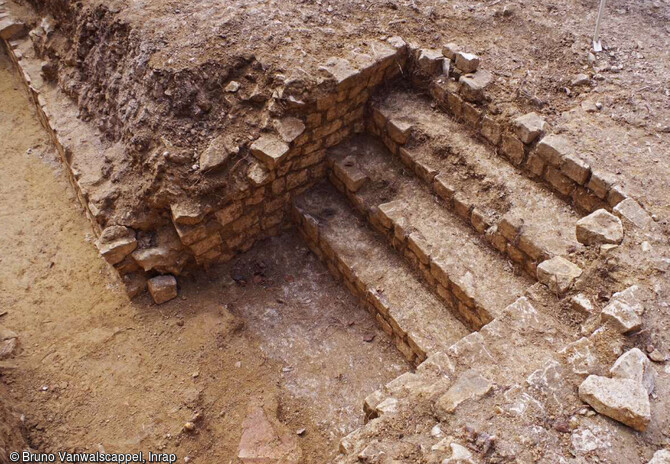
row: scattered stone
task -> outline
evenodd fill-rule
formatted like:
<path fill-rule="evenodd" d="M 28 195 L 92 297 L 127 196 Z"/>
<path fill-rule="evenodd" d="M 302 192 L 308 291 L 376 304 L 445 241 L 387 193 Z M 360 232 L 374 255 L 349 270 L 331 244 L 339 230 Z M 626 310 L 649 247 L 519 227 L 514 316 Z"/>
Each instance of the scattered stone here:
<path fill-rule="evenodd" d="M 251 150 L 252 154 L 265 164 L 268 169 L 273 169 L 277 166 L 279 162 L 285 158 L 289 151 L 289 147 L 286 143 L 275 136 L 266 134 L 258 138 L 251 146 Z"/>
<path fill-rule="evenodd" d="M 589 84 L 590 80 L 588 76 L 584 74 L 578 74 L 571 82 L 572 86 L 578 86 L 585 85 Z"/>
<path fill-rule="evenodd" d="M 170 275 L 163 275 L 152 278 L 148 280 L 148 290 L 156 304 L 161 304 L 170 300 L 177 296 L 177 282 L 175 277 Z"/>
<path fill-rule="evenodd" d="M 239 148 L 227 134 L 222 134 L 213 139 L 204 151 L 200 154 L 199 161 L 199 169 L 204 172 L 216 169 L 222 167 L 232 158 L 239 153 Z"/>
<path fill-rule="evenodd" d="M 461 52 L 457 52 L 455 56 L 455 66 L 465 73 L 474 73 L 478 68 L 480 62 L 480 58 L 476 55 L 468 53 Z"/>
<path fill-rule="evenodd" d="M 530 144 L 533 142 L 546 131 L 547 124 L 544 119 L 534 112 L 530 112 L 513 120 L 513 124 L 516 133 L 523 143 Z"/>
<path fill-rule="evenodd" d="M 568 291 L 572 286 L 577 278 L 581 277 L 582 271 L 579 267 L 562 257 L 558 256 L 542 262 L 537 268 L 537 277 L 539 281 L 547 286 L 551 291 L 560 295 Z"/>
<path fill-rule="evenodd" d="M 466 100 L 472 102 L 482 102 L 485 98 L 485 89 L 489 86 L 492 81 L 493 77 L 489 71 L 483 70 L 479 70 L 474 73 L 461 76 L 459 80 L 461 96 Z"/>
<path fill-rule="evenodd" d="M 230 81 L 226 87 L 225 86 L 225 91 L 230 93 L 234 93 L 238 91 L 240 87 L 240 83 L 236 81 Z"/>
<path fill-rule="evenodd" d="M 643 384 L 649 395 L 653 392 L 655 384 L 655 372 L 647 356 L 639 348 L 634 348 L 621 355 L 610 370 L 610 373 L 613 378 L 619 378 L 630 379 Z"/>
<path fill-rule="evenodd" d="M 418 69 L 424 74 L 431 76 L 442 74 L 442 64 L 444 57 L 440 50 L 428 49 L 420 49 L 417 61 Z"/>
<path fill-rule="evenodd" d="M 453 413 L 458 406 L 467 400 L 473 399 L 475 400 L 481 398 L 491 391 L 493 385 L 477 371 L 472 368 L 462 374 L 449 389 L 449 390 L 438 399 L 436 403 L 436 410 L 439 416 L 443 418 L 448 414 Z"/>
<path fill-rule="evenodd" d="M 452 43 L 448 43 L 443 47 L 442 52 L 444 56 L 450 60 L 455 60 L 456 54 L 460 51 L 460 47 L 456 44 Z"/>
<path fill-rule="evenodd" d="M 113 225 L 104 229 L 96 244 L 102 257 L 110 264 L 113 265 L 120 263 L 123 259 L 134 251 L 137 247 L 137 242 L 135 232 L 131 229 L 124 226 Z"/>
<path fill-rule="evenodd" d="M 576 236 L 578 241 L 585 245 L 620 244 L 623 239 L 623 228 L 621 220 L 604 209 L 600 209 L 577 221 L 576 230 Z"/>
<path fill-rule="evenodd" d="M 627 221 L 631 224 L 639 228 L 645 229 L 651 227 L 653 221 L 649 214 L 632 198 L 627 198 L 616 205 L 613 209 L 614 213 L 621 218 Z"/>
<path fill-rule="evenodd" d="M 297 464 L 302 459 L 296 436 L 281 429 L 279 424 L 271 422 L 263 408 L 259 406 L 251 406 L 242 424 L 242 434 L 238 448 L 238 458 L 244 463 L 274 463 Z"/>
<path fill-rule="evenodd" d="M 27 34 L 27 29 L 24 23 L 14 20 L 10 18 L 5 18 L 0 21 L 0 38 L 4 40 L 15 40 L 21 38 Z"/>
<path fill-rule="evenodd" d="M 584 295 L 580 293 L 571 297 L 570 300 L 571 307 L 575 310 L 585 315 L 589 316 L 594 312 L 594 308 L 590 300 Z"/>
<path fill-rule="evenodd" d="M 287 117 L 280 120 L 276 121 L 275 126 L 280 136 L 284 142 L 288 143 L 292 142 L 305 132 L 305 125 L 300 119 L 293 117 Z"/>
<path fill-rule="evenodd" d="M 579 397 L 594 408 L 598 412 L 633 428 L 639 431 L 644 431 L 651 419 L 649 398 L 646 389 L 642 384 L 633 380 L 616 378 L 612 379 L 591 374 L 579 387 Z"/>
<path fill-rule="evenodd" d="M 648 464 L 670 464 L 670 450 L 667 450 L 664 449 L 656 451 L 652 458 L 649 462 Z"/>

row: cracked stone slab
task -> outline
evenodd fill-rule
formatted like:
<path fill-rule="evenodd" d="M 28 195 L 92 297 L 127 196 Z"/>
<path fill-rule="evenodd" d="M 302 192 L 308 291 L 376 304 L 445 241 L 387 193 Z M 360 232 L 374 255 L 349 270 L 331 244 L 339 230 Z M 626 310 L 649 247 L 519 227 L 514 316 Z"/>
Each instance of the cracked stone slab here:
<path fill-rule="evenodd" d="M 585 245 L 620 244 L 623 239 L 623 227 L 620 219 L 604 209 L 600 209 L 577 221 L 576 227 L 576 236 L 578 241 Z"/>
<path fill-rule="evenodd" d="M 609 378 L 594 375 L 590 375 L 579 387 L 579 397 L 594 408 L 598 412 L 622 423 L 638 431 L 644 431 L 651 420 L 650 404 L 647 391 L 642 383 L 629 379 Z"/>

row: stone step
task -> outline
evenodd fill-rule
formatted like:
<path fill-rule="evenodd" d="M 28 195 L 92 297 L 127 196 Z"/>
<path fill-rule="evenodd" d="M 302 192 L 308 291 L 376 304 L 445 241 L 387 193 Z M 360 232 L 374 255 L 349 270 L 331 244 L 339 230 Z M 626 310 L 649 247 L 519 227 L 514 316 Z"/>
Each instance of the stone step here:
<path fill-rule="evenodd" d="M 545 184 L 527 177 L 527 173 L 516 168 L 505 159 L 497 155 L 490 146 L 474 138 L 464 126 L 445 114 L 432 109 L 429 100 L 411 92 L 399 90 L 392 92 L 374 106 L 369 130 L 382 138 L 388 149 L 399 157 L 405 165 L 432 188 L 449 206 L 453 208 L 478 231 L 485 232 L 492 244 L 526 269 L 533 276 L 538 263 L 555 256 L 565 256 L 583 248 L 575 237 L 575 225 L 580 215 Z"/>
<path fill-rule="evenodd" d="M 413 266 L 421 271 L 426 281 L 457 313 L 474 331 L 500 314 L 503 309 L 521 295 L 534 282 L 524 274 L 517 272 L 507 259 L 494 250 L 478 233 L 462 221 L 454 212 L 444 208 L 436 199 L 435 195 L 415 176 L 407 173 L 402 163 L 392 157 L 380 141 L 370 136 L 358 136 L 328 151 L 327 160 L 331 170 L 329 178 L 371 222 Z"/>
<path fill-rule="evenodd" d="M 384 330 L 393 337 L 397 347 L 409 360 L 418 364 L 431 354 L 447 348 L 456 341 L 469 333 L 468 329 L 430 290 L 401 258 L 353 211 L 346 201 L 328 182 L 324 182 L 294 200 L 292 213 L 301 233 L 312 250 L 324 261 L 335 276 L 343 279 L 345 285 L 362 300 L 365 306 L 376 318 Z"/>

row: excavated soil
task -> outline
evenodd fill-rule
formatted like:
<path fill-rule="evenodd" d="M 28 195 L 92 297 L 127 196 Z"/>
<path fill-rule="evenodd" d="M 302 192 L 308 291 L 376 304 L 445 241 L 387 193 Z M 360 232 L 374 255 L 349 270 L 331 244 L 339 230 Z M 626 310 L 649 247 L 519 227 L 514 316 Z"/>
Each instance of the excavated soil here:
<path fill-rule="evenodd" d="M 363 424 L 362 398 L 410 367 L 363 309 L 291 233 L 260 243 L 253 251 L 226 265 L 181 280 L 180 298 L 159 307 L 151 304 L 148 295 L 130 303 L 111 268 L 97 255 L 88 226 L 31 106 L 4 52 L 0 58 L 0 139 L 5 141 L 0 151 L 0 214 L 2 218 L 0 290 L 0 323 L 20 334 L 18 353 L 0 368 L 0 377 L 11 394 L 1 397 L 22 410 L 29 446 L 42 452 L 164 450 L 195 462 L 233 462 L 249 405 L 261 405 L 269 416 L 276 416 L 291 434 L 306 429 L 297 439 L 305 462 L 322 462 L 336 452 L 339 438 Z M 181 428 L 198 413 L 194 432 L 186 433 Z M 20 445 L 11 440 L 9 450 Z"/>

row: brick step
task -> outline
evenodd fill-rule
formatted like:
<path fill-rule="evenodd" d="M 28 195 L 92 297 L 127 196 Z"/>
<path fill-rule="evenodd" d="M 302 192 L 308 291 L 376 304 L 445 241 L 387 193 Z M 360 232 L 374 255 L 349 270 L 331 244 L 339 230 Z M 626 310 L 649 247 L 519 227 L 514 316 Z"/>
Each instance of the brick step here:
<path fill-rule="evenodd" d="M 413 266 L 421 271 L 430 287 L 446 301 L 471 328 L 476 330 L 497 316 L 509 304 L 522 294 L 533 282 L 524 274 L 517 272 L 507 260 L 488 245 L 478 233 L 466 224 L 452 211 L 447 210 L 437 202 L 433 193 L 415 176 L 407 174 L 406 169 L 398 160 L 393 158 L 379 140 L 369 136 L 359 136 L 329 150 L 326 160 L 331 170 L 329 178 L 371 222 Z"/>
<path fill-rule="evenodd" d="M 293 201 L 292 213 L 302 235 L 310 247 L 327 265 L 333 275 L 341 279 L 351 292 L 360 298 L 365 306 L 375 317 L 385 331 L 394 338 L 396 345 L 406 358 L 418 364 L 431 354 L 445 349 L 470 332 L 452 313 L 420 280 L 405 262 L 373 231 L 368 228 L 365 221 L 358 217 L 340 194 L 326 180 Z"/>
<path fill-rule="evenodd" d="M 526 172 L 518 169 L 501 157 L 488 145 L 475 139 L 464 126 L 445 114 L 432 109 L 429 100 L 411 92 L 399 90 L 392 92 L 374 107 L 369 130 L 382 138 L 389 150 L 431 187 L 436 194 L 481 232 L 486 232 L 488 238 L 495 247 L 509 255 L 512 260 L 522 265 L 530 275 L 534 275 L 538 263 L 554 256 L 565 256 L 583 248 L 575 237 L 575 223 L 581 216 L 545 184 L 529 178 Z M 554 171 L 543 169 L 549 177 Z"/>

